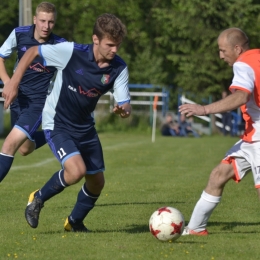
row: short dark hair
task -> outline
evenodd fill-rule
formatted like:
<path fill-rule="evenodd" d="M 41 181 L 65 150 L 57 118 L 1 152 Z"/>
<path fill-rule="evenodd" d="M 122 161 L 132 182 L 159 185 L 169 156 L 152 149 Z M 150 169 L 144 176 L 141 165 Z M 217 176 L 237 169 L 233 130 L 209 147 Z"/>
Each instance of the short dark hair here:
<path fill-rule="evenodd" d="M 96 21 L 93 30 L 93 35 L 97 36 L 99 40 L 101 40 L 105 37 L 109 37 L 108 38 L 117 42 L 121 42 L 126 35 L 127 31 L 125 26 L 121 21 L 121 20 L 114 15 L 112 14 L 106 13 L 99 16 Z"/>

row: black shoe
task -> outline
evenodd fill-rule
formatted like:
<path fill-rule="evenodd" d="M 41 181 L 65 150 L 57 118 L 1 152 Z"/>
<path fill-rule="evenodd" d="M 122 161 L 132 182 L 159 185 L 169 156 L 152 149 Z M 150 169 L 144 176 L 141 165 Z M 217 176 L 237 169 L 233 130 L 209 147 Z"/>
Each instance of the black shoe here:
<path fill-rule="evenodd" d="M 34 193 L 35 194 L 37 190 L 30 194 L 29 199 L 27 206 L 25 210 L 25 217 L 29 225 L 33 228 L 37 228 L 39 219 L 39 216 L 40 212 L 44 205 L 43 204 L 42 200 L 36 197 L 34 197 Z"/>
<path fill-rule="evenodd" d="M 67 217 L 64 225 L 64 230 L 68 232 L 82 232 L 87 233 L 92 232 L 88 229 L 87 229 L 83 223 L 84 222 L 82 222 L 78 224 L 73 224 L 69 223 L 68 219 Z"/>

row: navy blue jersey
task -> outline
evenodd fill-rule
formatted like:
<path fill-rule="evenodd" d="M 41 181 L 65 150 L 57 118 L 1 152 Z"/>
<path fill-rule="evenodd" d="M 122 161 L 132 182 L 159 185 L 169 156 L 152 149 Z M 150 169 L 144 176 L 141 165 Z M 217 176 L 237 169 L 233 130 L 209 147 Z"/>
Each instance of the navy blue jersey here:
<path fill-rule="evenodd" d="M 20 83 L 19 88 L 18 97 L 20 100 L 27 99 L 38 102 L 38 100 L 45 101 L 48 88 L 56 70 L 56 68 L 43 65 L 43 59 L 38 56 L 28 68 L 25 73 Z M 13 30 L 0 49 L 0 57 L 6 59 L 11 55 L 13 51 L 17 51 L 17 63 L 21 59 L 24 54 L 30 47 L 35 46 L 47 44 L 54 44 L 66 41 L 66 40 L 52 33 L 51 33 L 48 42 L 39 43 L 34 37 L 35 24 L 30 26 L 26 26 L 18 27 Z"/>
<path fill-rule="evenodd" d="M 86 45 L 78 44 L 71 42 L 66 42 L 55 45 L 45 45 L 39 47 L 39 52 L 45 61 L 47 66 L 55 66 L 58 70 L 52 92 L 48 95 L 43 112 L 43 129 L 53 130 L 57 129 L 71 133 L 75 135 L 81 136 L 87 132 L 94 124 L 92 113 L 93 112 L 100 97 L 109 91 L 112 91 L 115 99 L 118 104 L 130 102 L 130 96 L 128 86 L 128 70 L 126 64 L 117 54 L 108 67 L 100 68 L 97 64 L 94 57 L 92 44 Z"/>

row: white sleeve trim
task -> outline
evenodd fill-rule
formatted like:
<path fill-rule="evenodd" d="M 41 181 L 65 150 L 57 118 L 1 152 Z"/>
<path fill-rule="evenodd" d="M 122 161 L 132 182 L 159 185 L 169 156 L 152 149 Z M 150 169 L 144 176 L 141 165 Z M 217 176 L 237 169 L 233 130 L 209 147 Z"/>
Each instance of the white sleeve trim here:
<path fill-rule="evenodd" d="M 8 58 L 9 58 L 9 57 L 16 48 L 17 46 L 17 42 L 16 38 L 15 29 L 14 29 L 6 40 L 3 44 L 0 49 L 0 57 L 5 58 L 3 59 Z"/>
<path fill-rule="evenodd" d="M 255 75 L 255 73 L 253 69 L 247 64 L 243 62 L 235 62 L 233 66 L 233 68 L 234 76 L 232 81 L 231 88 L 234 87 L 238 87 L 243 88 L 252 93 L 254 89 Z"/>
<path fill-rule="evenodd" d="M 114 84 L 113 91 L 113 95 L 117 103 L 123 102 L 130 101 L 130 95 L 128 85 L 129 75 L 127 66 L 120 74 L 116 79 Z"/>
<path fill-rule="evenodd" d="M 39 48 L 39 52 L 41 56 L 44 60 L 44 65 L 47 66 L 53 66 L 60 70 L 64 69 L 66 66 L 71 57 L 73 52 L 74 44 L 73 42 L 64 42 L 53 45 L 40 45 Z"/>

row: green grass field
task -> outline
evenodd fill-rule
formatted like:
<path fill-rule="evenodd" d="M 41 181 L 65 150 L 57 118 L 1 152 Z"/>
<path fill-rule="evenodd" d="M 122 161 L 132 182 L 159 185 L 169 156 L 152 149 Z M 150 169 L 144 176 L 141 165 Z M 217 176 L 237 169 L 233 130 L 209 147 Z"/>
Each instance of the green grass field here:
<path fill-rule="evenodd" d="M 174 242 L 161 242 L 157 240 L 149 233 L 148 222 L 151 215 L 159 206 L 171 206 L 181 210 L 187 223 L 193 208 L 207 182 L 208 177 L 212 168 L 219 163 L 225 153 L 237 140 L 236 138 L 218 136 L 197 138 L 170 138 L 157 136 L 155 143 L 151 143 L 151 135 L 126 133 L 103 133 L 99 135 L 103 146 L 106 165 L 106 184 L 102 194 L 95 207 L 85 220 L 86 226 L 94 232 L 89 234 L 73 233 L 65 233 L 62 228 L 65 219 L 72 209 L 82 182 L 68 188 L 62 193 L 46 202 L 40 216 L 40 222 L 37 229 L 31 229 L 24 219 L 24 212 L 29 194 L 43 185 L 55 171 L 59 170 L 59 165 L 47 145 L 25 158 L 17 154 L 12 168 L 8 175 L 0 185 L 1 202 L 0 219 L 1 226 L 0 239 L 0 259 L 37 259 L 88 260 L 149 259 L 200 259 L 204 260 L 251 259 L 259 259 L 260 219 L 259 204 L 252 178 L 251 173 L 238 185 L 232 181 L 227 184 L 222 200 L 210 218 L 208 229 L 211 234 L 207 237 L 197 237 L 191 236 L 181 237 Z"/>

